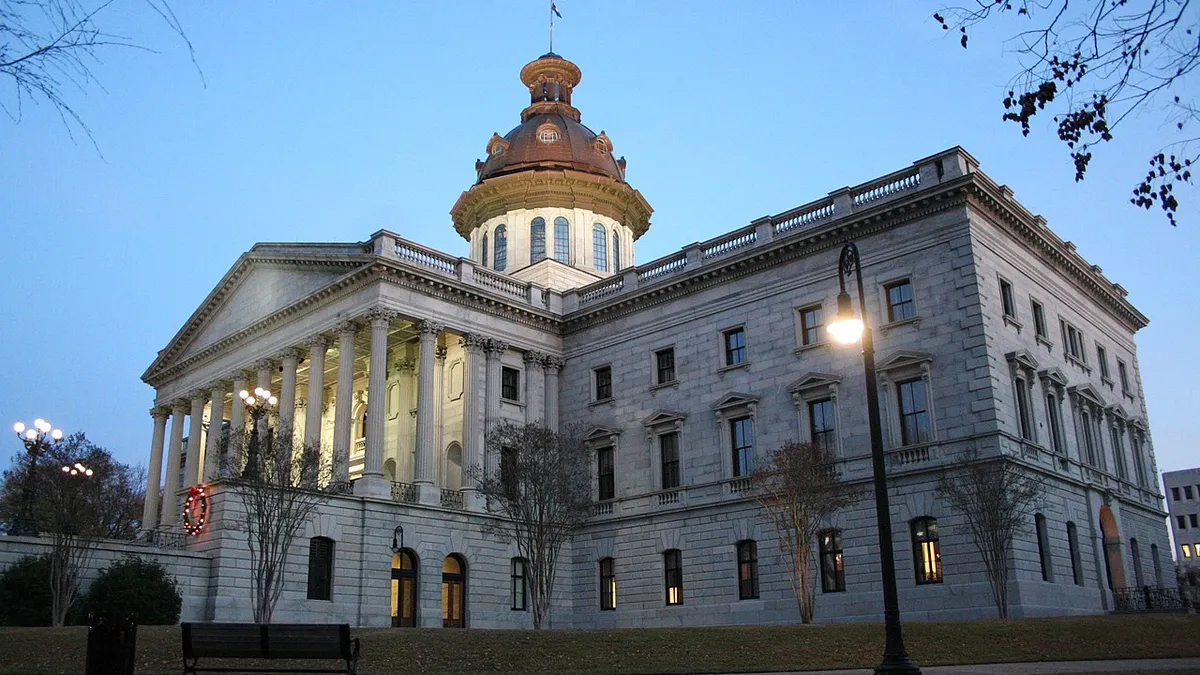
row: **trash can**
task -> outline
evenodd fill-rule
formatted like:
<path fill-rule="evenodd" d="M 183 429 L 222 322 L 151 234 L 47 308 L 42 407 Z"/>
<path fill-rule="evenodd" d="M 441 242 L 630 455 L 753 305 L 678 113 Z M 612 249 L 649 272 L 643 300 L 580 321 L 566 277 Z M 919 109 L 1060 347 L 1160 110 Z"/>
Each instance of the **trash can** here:
<path fill-rule="evenodd" d="M 119 619 L 106 612 L 93 612 L 88 615 L 89 624 L 86 657 L 86 675 L 133 675 L 136 655 L 136 624 L 133 617 L 128 615 Z"/>

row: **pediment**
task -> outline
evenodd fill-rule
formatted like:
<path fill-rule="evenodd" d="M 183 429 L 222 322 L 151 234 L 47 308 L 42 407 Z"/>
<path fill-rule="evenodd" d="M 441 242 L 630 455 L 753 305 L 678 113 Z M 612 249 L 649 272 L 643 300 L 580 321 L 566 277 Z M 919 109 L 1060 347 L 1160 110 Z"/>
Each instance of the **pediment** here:
<path fill-rule="evenodd" d="M 793 393 L 825 387 L 840 383 L 841 378 L 835 375 L 816 372 L 808 372 L 788 386 L 787 390 Z"/>
<path fill-rule="evenodd" d="M 1067 388 L 1069 394 L 1079 396 L 1091 401 L 1096 405 L 1102 408 L 1106 407 L 1106 403 L 1099 390 L 1090 384 L 1084 384 Z"/>
<path fill-rule="evenodd" d="M 900 350 L 890 355 L 877 363 L 877 370 L 884 371 L 919 365 L 933 361 L 933 355 L 927 352 L 910 350 Z"/>
<path fill-rule="evenodd" d="M 729 392 L 713 403 L 710 408 L 718 411 L 730 408 L 756 405 L 760 397 L 745 393 L 739 392 Z"/>
<path fill-rule="evenodd" d="M 1031 371 L 1036 371 L 1039 366 L 1038 362 L 1028 350 L 1021 349 L 1006 354 L 1006 358 L 1009 362 L 1017 364 Z"/>
<path fill-rule="evenodd" d="M 643 426 L 650 427 L 661 425 L 680 423 L 686 419 L 687 413 L 661 409 L 656 411 L 641 421 Z"/>
<path fill-rule="evenodd" d="M 1047 380 L 1062 387 L 1068 386 L 1068 381 L 1066 377 L 1059 368 L 1054 367 L 1038 371 L 1039 377 L 1045 380 Z"/>
<path fill-rule="evenodd" d="M 608 441 L 614 436 L 618 435 L 622 432 L 618 429 L 601 426 L 594 426 L 583 437 L 584 442 L 602 441 Z"/>
<path fill-rule="evenodd" d="M 333 253 L 326 258 L 318 253 L 297 248 L 293 257 L 287 247 L 283 245 L 269 255 L 259 255 L 252 251 L 242 256 L 227 273 L 158 356 L 142 378 L 187 358 L 321 291 L 369 263 L 371 256 L 348 255 Z"/>
<path fill-rule="evenodd" d="M 1130 415 L 1123 405 L 1119 404 L 1115 404 L 1108 407 L 1106 411 L 1109 415 L 1125 421 L 1130 421 Z"/>

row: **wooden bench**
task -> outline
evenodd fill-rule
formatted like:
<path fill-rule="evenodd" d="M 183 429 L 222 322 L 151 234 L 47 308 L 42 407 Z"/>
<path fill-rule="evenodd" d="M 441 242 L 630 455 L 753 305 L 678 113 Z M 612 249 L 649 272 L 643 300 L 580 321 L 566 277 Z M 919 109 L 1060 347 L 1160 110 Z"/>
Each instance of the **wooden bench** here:
<path fill-rule="evenodd" d="M 238 623 L 182 623 L 184 673 L 215 672 L 346 673 L 355 675 L 359 653 L 359 640 L 350 638 L 349 624 L 260 624 Z M 277 665 L 269 668 L 225 667 L 200 667 L 197 662 L 202 658 L 257 659 L 323 659 L 344 661 L 344 666 L 336 668 L 281 668 Z"/>

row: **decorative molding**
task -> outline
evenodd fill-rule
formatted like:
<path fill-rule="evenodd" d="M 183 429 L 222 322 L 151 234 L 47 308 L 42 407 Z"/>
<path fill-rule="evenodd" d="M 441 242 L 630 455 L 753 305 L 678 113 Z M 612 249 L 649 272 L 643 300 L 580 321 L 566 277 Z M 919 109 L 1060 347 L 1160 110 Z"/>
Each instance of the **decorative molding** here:
<path fill-rule="evenodd" d="M 393 320 L 397 318 L 398 314 L 396 311 L 380 307 L 373 307 L 365 313 L 365 317 L 373 327 L 380 327 L 387 328 Z"/>
<path fill-rule="evenodd" d="M 416 327 L 422 337 L 429 336 L 435 338 L 445 330 L 445 324 L 436 321 L 424 320 L 418 323 Z"/>
<path fill-rule="evenodd" d="M 483 351 L 486 347 L 488 338 L 480 334 L 469 332 L 462 335 L 459 339 L 459 345 L 469 352 L 478 352 Z"/>
<path fill-rule="evenodd" d="M 565 360 L 560 357 L 548 355 L 544 358 L 543 365 L 548 373 L 556 374 L 565 366 Z"/>
<path fill-rule="evenodd" d="M 710 405 L 711 409 L 719 413 L 729 409 L 743 407 L 748 408 L 752 411 L 761 397 L 750 394 L 739 392 L 729 392 Z"/>
<path fill-rule="evenodd" d="M 324 334 L 316 334 L 304 340 L 303 344 L 311 350 L 319 350 L 323 351 L 328 350 L 330 343 L 329 337 Z"/>
<path fill-rule="evenodd" d="M 1006 360 L 1009 361 L 1013 368 L 1024 368 L 1031 372 L 1036 372 L 1039 367 L 1037 360 L 1028 350 L 1023 349 L 1010 352 L 1005 355 Z"/>
<path fill-rule="evenodd" d="M 352 320 L 345 320 L 339 323 L 334 327 L 334 331 L 340 336 L 347 333 L 353 336 L 357 333 L 360 327 L 357 322 L 351 319 Z"/>
<path fill-rule="evenodd" d="M 787 391 L 794 394 L 830 386 L 840 384 L 841 378 L 835 375 L 816 372 L 807 372 L 788 386 Z"/>
<path fill-rule="evenodd" d="M 506 342 L 502 340 L 493 338 L 488 338 L 485 348 L 485 351 L 489 353 L 502 354 L 507 351 L 510 345 Z"/>
<path fill-rule="evenodd" d="M 447 358 L 448 352 L 448 348 L 444 347 L 436 347 L 434 351 L 434 355 L 436 360 L 443 361 Z"/>
<path fill-rule="evenodd" d="M 412 359 L 406 358 L 402 358 L 393 362 L 392 367 L 393 373 L 401 375 L 406 373 L 410 373 L 415 370 L 417 363 Z"/>
<path fill-rule="evenodd" d="M 157 420 L 160 419 L 166 420 L 170 415 L 170 411 L 167 407 L 157 406 L 149 409 L 149 413 L 153 419 Z"/>
<path fill-rule="evenodd" d="M 666 425 L 671 425 L 677 428 L 680 427 L 687 417 L 687 413 L 660 409 L 643 419 L 641 423 L 644 427 L 651 428 Z"/>
<path fill-rule="evenodd" d="M 281 362 L 291 359 L 291 360 L 298 361 L 303 358 L 303 353 L 298 347 L 289 347 L 282 350 L 277 356 Z"/>
<path fill-rule="evenodd" d="M 523 360 L 528 366 L 533 365 L 538 367 L 542 367 L 546 358 L 546 355 L 540 352 L 532 350 L 527 350 L 523 356 Z"/>
<path fill-rule="evenodd" d="M 256 360 L 253 365 L 255 370 L 258 371 L 268 370 L 272 369 L 275 365 L 273 360 L 269 358 L 261 358 L 263 359 Z"/>

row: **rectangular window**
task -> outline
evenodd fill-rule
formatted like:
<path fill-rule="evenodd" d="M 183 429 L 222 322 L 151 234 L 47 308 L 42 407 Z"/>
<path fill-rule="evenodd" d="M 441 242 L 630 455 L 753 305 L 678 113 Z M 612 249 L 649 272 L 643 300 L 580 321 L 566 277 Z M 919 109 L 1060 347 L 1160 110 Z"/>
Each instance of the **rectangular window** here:
<path fill-rule="evenodd" d="M 610 365 L 594 369 L 595 400 L 600 401 L 612 398 L 612 373 Z"/>
<path fill-rule="evenodd" d="M 823 342 L 824 338 L 823 306 L 819 305 L 812 306 L 800 309 L 801 335 L 801 340 L 803 345 L 810 345 Z"/>
<path fill-rule="evenodd" d="M 726 366 L 730 366 L 740 364 L 746 362 L 746 351 L 745 332 L 743 327 L 737 327 L 723 332 L 724 356 L 724 362 Z"/>
<path fill-rule="evenodd" d="M 1028 401 L 1028 389 L 1024 378 L 1019 376 L 1014 378 L 1014 389 L 1020 433 L 1023 439 L 1032 441 L 1034 436 L 1033 431 L 1033 425 L 1030 413 Z"/>
<path fill-rule="evenodd" d="M 1110 439 L 1117 472 L 1117 476 L 1121 479 L 1127 480 L 1128 476 L 1123 445 L 1122 434 L 1118 426 L 1114 425 L 1110 425 Z"/>
<path fill-rule="evenodd" d="M 1184 495 L 1186 500 L 1190 500 L 1193 499 L 1193 493 L 1192 488 L 1189 484 L 1189 486 L 1184 486 L 1183 491 L 1184 489 Z"/>
<path fill-rule="evenodd" d="M 659 435 L 662 490 L 676 489 L 680 484 L 678 432 Z"/>
<path fill-rule="evenodd" d="M 1042 577 L 1044 581 L 1053 581 L 1052 561 L 1048 536 L 1048 531 L 1045 518 L 1042 514 L 1035 514 L 1035 526 Z"/>
<path fill-rule="evenodd" d="M 1069 551 L 1072 566 L 1073 582 L 1078 586 L 1083 586 L 1083 574 L 1076 525 L 1072 522 L 1067 522 L 1067 528 Z"/>
<path fill-rule="evenodd" d="M 739 599 L 755 599 L 759 597 L 757 547 L 755 540 L 747 540 L 737 543 L 738 575 Z"/>
<path fill-rule="evenodd" d="M 1084 339 L 1082 333 L 1072 325 L 1060 319 L 1060 327 L 1062 330 L 1065 350 L 1068 355 L 1081 362 L 1086 363 L 1086 352 L 1084 346 Z"/>
<path fill-rule="evenodd" d="M 656 384 L 663 384 L 675 381 L 676 377 L 675 372 L 675 356 L 673 348 L 668 348 L 655 352 Z"/>
<path fill-rule="evenodd" d="M 1176 515 L 1177 521 L 1177 529 L 1183 530 L 1187 528 L 1187 521 L 1185 515 Z"/>
<path fill-rule="evenodd" d="M 915 318 L 915 309 L 911 283 L 908 279 L 887 284 L 884 288 L 887 300 L 887 314 L 889 323 Z"/>
<path fill-rule="evenodd" d="M 832 397 L 808 402 L 809 422 L 811 443 L 829 453 L 835 453 L 836 445 L 836 425 L 834 403 Z"/>
<path fill-rule="evenodd" d="M 1079 413 L 1083 444 L 1085 452 L 1084 457 L 1085 461 L 1091 466 L 1097 466 L 1097 462 L 1091 417 L 1087 410 L 1081 409 Z"/>
<path fill-rule="evenodd" d="M 1048 393 L 1046 399 L 1046 405 L 1051 445 L 1054 452 L 1061 455 L 1065 453 L 1062 440 L 1062 431 L 1061 416 L 1059 406 L 1059 402 L 1054 393 Z"/>
<path fill-rule="evenodd" d="M 1101 377 L 1106 380 L 1110 379 L 1110 374 L 1106 350 L 1103 346 L 1096 344 L 1097 359 L 1100 371 Z"/>
<path fill-rule="evenodd" d="M 601 448 L 597 451 L 598 475 L 598 495 L 600 501 L 615 499 L 615 484 L 614 451 L 612 447 Z"/>
<path fill-rule="evenodd" d="M 672 549 L 664 552 L 664 579 L 667 605 L 677 605 L 683 602 L 682 566 L 681 553 L 678 549 Z"/>
<path fill-rule="evenodd" d="M 501 447 L 500 456 L 500 481 L 507 499 L 514 500 L 519 496 L 520 484 L 518 473 L 518 449 L 514 447 Z"/>
<path fill-rule="evenodd" d="M 1036 336 L 1044 339 L 1048 338 L 1047 331 L 1044 308 L 1042 304 L 1035 300 L 1031 300 L 1031 310 L 1033 317 Z"/>
<path fill-rule="evenodd" d="M 604 558 L 600 562 L 601 604 L 601 610 L 615 610 L 617 606 L 617 592 L 615 576 L 615 562 L 613 558 Z"/>
<path fill-rule="evenodd" d="M 1178 486 L 1170 488 L 1173 501 L 1180 501 L 1180 492 Z"/>
<path fill-rule="evenodd" d="M 511 609 L 521 611 L 527 610 L 527 583 L 526 579 L 525 562 L 522 558 L 513 558 L 511 562 Z"/>
<path fill-rule="evenodd" d="M 317 600 L 331 600 L 331 595 L 334 545 L 333 540 L 325 537 L 315 537 L 310 540 L 307 598 Z"/>
<path fill-rule="evenodd" d="M 899 401 L 901 441 L 902 445 L 909 445 L 928 442 L 930 438 L 927 398 L 925 383 L 922 377 L 898 383 L 897 389 Z"/>
<path fill-rule="evenodd" d="M 1015 304 L 1013 294 L 1013 289 L 1011 283 L 1002 279 L 999 282 L 1001 295 L 1003 314 L 1008 317 L 1015 318 Z"/>
<path fill-rule="evenodd" d="M 1185 543 L 1181 548 L 1182 553 L 1184 558 L 1191 558 L 1191 547 Z"/>
<path fill-rule="evenodd" d="M 818 534 L 819 540 L 820 564 L 822 592 L 842 592 L 846 591 L 844 567 L 842 536 L 841 530 L 826 530 Z"/>
<path fill-rule="evenodd" d="M 501 398 L 512 401 L 520 401 L 520 370 L 508 367 L 502 367 L 501 374 Z"/>
<path fill-rule="evenodd" d="M 1127 368 L 1126 364 L 1121 360 L 1117 358 L 1118 375 L 1122 391 L 1122 393 L 1126 393 L 1130 392 Z"/>
<path fill-rule="evenodd" d="M 938 525 L 936 519 L 930 518 L 918 518 L 912 522 L 911 528 L 917 584 L 942 583 L 943 577 L 940 556 L 940 546 Z"/>
<path fill-rule="evenodd" d="M 1198 528 L 1198 518 L 1197 514 L 1189 514 L 1188 518 L 1189 520 L 1189 528 L 1194 529 Z"/>
<path fill-rule="evenodd" d="M 734 477 L 747 476 L 752 472 L 753 430 L 753 418 L 746 416 L 729 421 L 732 451 L 732 468 Z"/>

